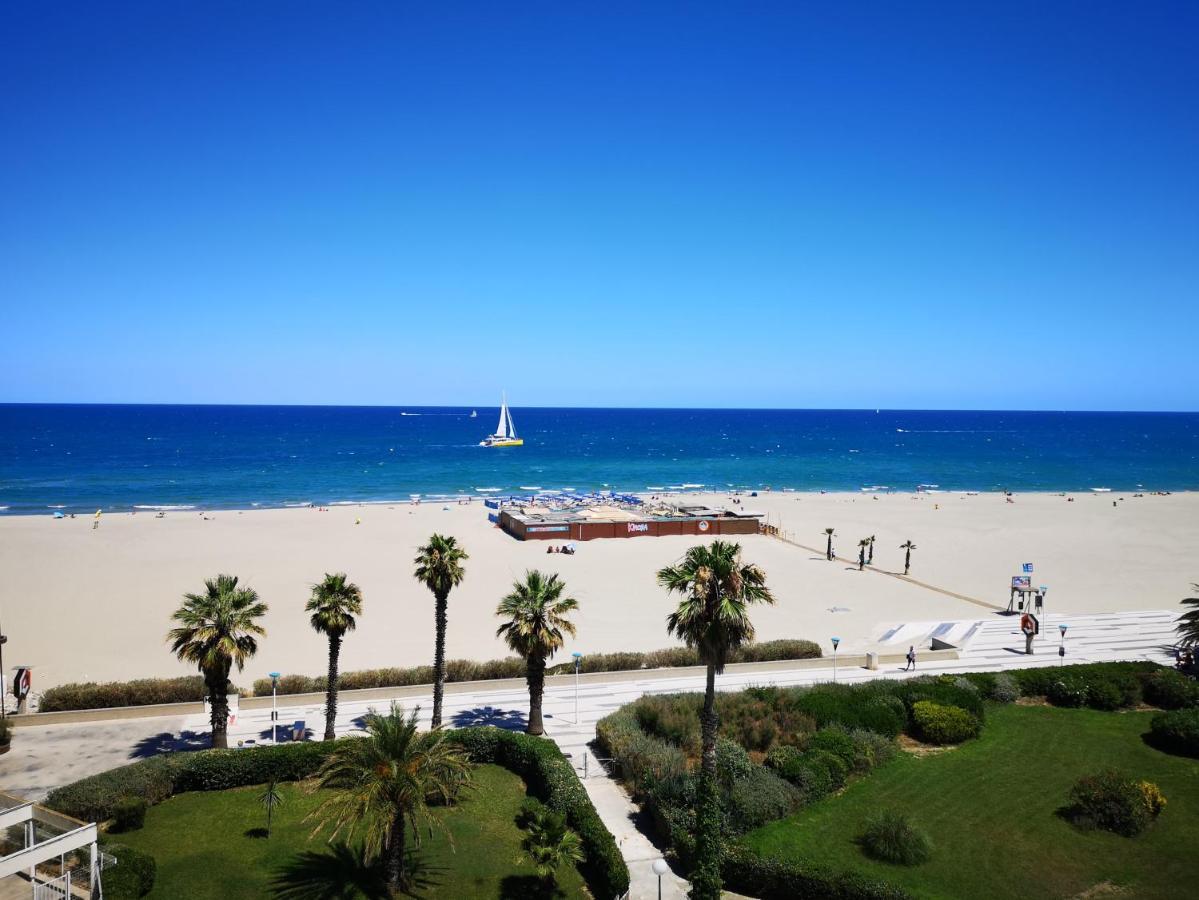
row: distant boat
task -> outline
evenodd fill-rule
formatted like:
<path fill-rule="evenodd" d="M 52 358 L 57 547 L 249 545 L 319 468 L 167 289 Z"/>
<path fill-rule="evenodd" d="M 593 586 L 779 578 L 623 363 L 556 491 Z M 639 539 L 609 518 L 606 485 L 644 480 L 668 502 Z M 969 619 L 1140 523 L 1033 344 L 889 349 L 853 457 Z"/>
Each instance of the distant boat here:
<path fill-rule="evenodd" d="M 489 447 L 499 447 L 522 446 L 524 442 L 517 435 L 511 415 L 506 400 L 506 395 L 502 395 L 502 403 L 497 431 L 480 442 L 480 446 Z"/>
<path fill-rule="evenodd" d="M 473 409 L 469 416 L 472 419 L 477 417 L 477 411 Z"/>
<path fill-rule="evenodd" d="M 1107 487 L 1092 487 L 1090 491 L 1097 493 L 1110 493 L 1112 489 Z"/>

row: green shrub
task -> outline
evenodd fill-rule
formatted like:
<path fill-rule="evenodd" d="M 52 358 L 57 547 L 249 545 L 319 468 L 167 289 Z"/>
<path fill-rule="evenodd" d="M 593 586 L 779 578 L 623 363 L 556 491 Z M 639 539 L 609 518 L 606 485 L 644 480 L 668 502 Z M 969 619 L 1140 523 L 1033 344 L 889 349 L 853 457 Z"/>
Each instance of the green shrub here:
<path fill-rule="evenodd" d="M 968 688 L 963 688 L 956 683 L 959 679 L 949 676 L 926 676 L 892 684 L 895 692 L 904 702 L 908 715 L 908 724 L 915 726 L 914 708 L 917 703 L 928 700 L 940 706 L 960 708 L 967 711 L 981 723 L 984 718 L 984 704 L 979 692 L 972 685 Z"/>
<path fill-rule="evenodd" d="M 791 745 L 779 745 L 771 750 L 765 758 L 764 764 L 778 772 L 799 759 L 801 752 L 799 748 Z"/>
<path fill-rule="evenodd" d="M 126 682 L 90 683 L 69 683 L 47 689 L 41 696 L 38 708 L 40 712 L 51 712 L 183 702 L 201 701 L 208 696 L 202 675 L 173 678 L 141 679 Z M 237 693 L 237 689 L 230 685 L 229 693 Z"/>
<path fill-rule="evenodd" d="M 982 727 L 980 721 L 968 711 L 954 706 L 945 706 L 929 701 L 917 701 L 913 708 L 913 716 L 916 734 L 921 740 L 936 744 L 955 744 L 977 736 Z"/>
<path fill-rule="evenodd" d="M 893 737 L 903 730 L 907 720 L 902 701 L 878 690 L 870 690 L 871 685 L 831 685 L 825 684 L 806 689 L 798 689 L 795 695 L 795 705 L 799 710 L 812 718 L 822 728 L 836 723 L 849 728 L 863 728 Z"/>
<path fill-rule="evenodd" d="M 849 871 L 834 871 L 803 860 L 760 856 L 741 844 L 733 844 L 726 847 L 721 864 L 721 871 L 726 889 L 764 900 L 911 900 L 911 895 L 897 886 Z"/>
<path fill-rule="evenodd" d="M 125 797 L 117 801 L 113 811 L 113 831 L 125 832 L 139 829 L 143 827 L 148 807 L 146 799 L 142 797 Z"/>
<path fill-rule="evenodd" d="M 1129 837 L 1135 836 L 1145 829 L 1164 805 L 1164 800 L 1153 784 L 1131 780 L 1116 770 L 1109 769 L 1097 774 L 1080 778 L 1072 787 L 1067 815 L 1078 827 L 1101 829 Z"/>
<path fill-rule="evenodd" d="M 726 828 L 736 833 L 744 833 L 768 822 L 787 816 L 801 805 L 803 797 L 800 791 L 765 766 L 751 764 L 749 773 L 734 780 L 724 799 L 727 823 Z"/>
<path fill-rule="evenodd" d="M 611 897 L 623 895 L 629 888 L 628 870 L 612 835 L 600 819 L 572 765 L 553 742 L 546 739 L 490 727 L 457 729 L 447 733 L 447 739 L 462 745 L 475 763 L 496 763 L 511 770 L 524 779 L 529 790 L 551 810 L 565 817 L 568 824 L 580 836 L 586 858 L 579 869 L 595 897 Z"/>
<path fill-rule="evenodd" d="M 835 725 L 819 730 L 809 738 L 806 750 L 822 750 L 828 752 L 841 759 L 849 770 L 856 768 L 858 751 L 854 741 L 849 732 L 842 725 Z"/>
<path fill-rule="evenodd" d="M 736 780 L 748 776 L 755 767 L 745 749 L 735 742 L 722 738 L 718 738 L 716 746 L 716 756 L 717 776 L 722 784 L 730 784 Z"/>
<path fill-rule="evenodd" d="M 874 732 L 858 728 L 849 733 L 854 745 L 854 759 L 852 768 L 856 772 L 864 772 L 883 765 L 893 759 L 898 751 L 896 740 Z"/>
<path fill-rule="evenodd" d="M 1065 676 L 1049 684 L 1045 695 L 1049 702 L 1056 706 L 1072 708 L 1078 708 L 1086 705 L 1088 696 L 1088 685 L 1083 679 L 1073 676 Z"/>
<path fill-rule="evenodd" d="M 931 846 L 927 835 L 912 823 L 905 813 L 893 811 L 885 811 L 867 821 L 858 838 L 859 843 L 866 854 L 881 861 L 901 865 L 911 866 L 926 862 L 931 854 Z"/>
<path fill-rule="evenodd" d="M 1157 714 L 1152 719 L 1148 740 L 1150 744 L 1166 752 L 1190 757 L 1199 758 L 1199 708 L 1192 707 Z"/>
<path fill-rule="evenodd" d="M 136 900 L 148 894 L 153 888 L 156 876 L 156 861 L 151 855 L 117 843 L 104 843 L 101 849 L 114 858 L 116 863 L 103 870 L 102 879 L 104 895 L 107 900 Z"/>
<path fill-rule="evenodd" d="M 829 791 L 835 791 L 843 787 L 848 776 L 849 766 L 839 757 L 827 751 L 818 749 L 805 751 L 801 755 L 800 760 L 802 765 L 813 770 L 824 772 L 828 777 Z"/>
<path fill-rule="evenodd" d="M 995 674 L 993 679 L 991 689 L 986 695 L 991 700 L 1001 703 L 1014 703 L 1020 696 L 1020 689 L 1018 683 L 1010 674 L 1004 672 Z"/>
<path fill-rule="evenodd" d="M 1104 680 L 1093 683 L 1086 689 L 1086 705 L 1092 708 L 1105 711 L 1113 711 L 1124 706 L 1124 695 L 1117 684 L 1111 681 Z"/>
<path fill-rule="evenodd" d="M 1171 710 L 1199 705 L 1199 686 L 1194 679 L 1172 669 L 1163 668 L 1148 675 L 1143 684 L 1144 699 L 1149 703 L 1162 709 Z"/>
<path fill-rule="evenodd" d="M 683 774 L 687 771 L 687 757 L 681 749 L 645 732 L 639 725 L 634 704 L 625 706 L 601 720 L 596 727 L 598 744 L 607 756 L 617 761 L 619 776 L 631 786 L 636 793 L 643 793 L 660 781 Z"/>

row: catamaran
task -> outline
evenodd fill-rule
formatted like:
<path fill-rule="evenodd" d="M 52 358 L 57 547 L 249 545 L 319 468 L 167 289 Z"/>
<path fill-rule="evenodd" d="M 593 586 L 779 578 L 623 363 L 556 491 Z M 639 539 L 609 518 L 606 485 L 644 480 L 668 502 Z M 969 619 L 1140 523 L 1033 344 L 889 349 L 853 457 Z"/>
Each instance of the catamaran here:
<path fill-rule="evenodd" d="M 506 394 L 503 395 L 499 421 L 496 432 L 480 442 L 480 446 L 492 447 L 523 446 L 523 440 L 517 436 L 511 415 L 506 400 Z"/>

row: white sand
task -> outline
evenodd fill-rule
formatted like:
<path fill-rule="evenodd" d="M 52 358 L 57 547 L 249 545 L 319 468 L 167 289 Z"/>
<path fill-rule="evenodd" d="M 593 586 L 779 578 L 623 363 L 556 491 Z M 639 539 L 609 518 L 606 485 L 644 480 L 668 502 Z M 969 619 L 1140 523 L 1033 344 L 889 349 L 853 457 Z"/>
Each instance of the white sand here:
<path fill-rule="evenodd" d="M 559 571 L 582 606 L 576 617 L 579 635 L 566 651 L 596 652 L 669 646 L 663 621 L 673 602 L 654 582 L 656 569 L 677 559 L 695 538 L 641 538 L 584 542 L 575 556 L 547 555 L 543 542 L 518 543 L 488 523 L 481 503 L 469 506 L 368 506 L 211 513 L 207 522 L 197 513 L 106 515 L 96 531 L 89 516 L 56 521 L 47 516 L 0 518 L 0 609 L 6 634 L 5 665 L 35 665 L 35 690 L 66 681 L 123 679 L 188 673 L 166 649 L 169 618 L 184 592 L 201 590 L 204 578 L 222 572 L 236 573 L 270 605 L 258 656 L 236 681 L 244 686 L 272 669 L 316 675 L 324 670 L 326 643 L 309 627 L 303 608 L 310 586 L 327 571 L 345 571 L 364 589 L 366 613 L 343 647 L 342 669 L 429 663 L 433 640 L 432 596 L 411 577 L 416 546 L 433 531 L 456 535 L 471 555 L 465 583 L 450 596 L 449 656 L 483 659 L 508 655 L 495 634 L 497 600 L 527 567 Z M 1199 540 L 1199 493 L 1134 498 L 1130 495 L 1018 495 L 1008 504 L 1002 494 L 879 495 L 775 493 L 744 499 L 746 506 L 769 513 L 804 544 L 823 551 L 825 526 L 836 527 L 838 554 L 856 558 L 857 538 L 877 534 L 875 568 L 902 572 L 901 541 L 914 539 L 913 578 L 991 604 L 1006 605 L 1009 580 L 1025 561 L 1035 562 L 1034 584 L 1050 585 L 1049 610 L 1075 613 L 1176 607 L 1199 576 L 1192 557 Z M 754 612 L 760 638 L 841 636 L 844 649 L 862 649 L 890 622 L 984 618 L 993 611 L 902 580 L 850 567 L 762 535 L 742 539 L 746 558 L 763 566 L 780 603 Z"/>

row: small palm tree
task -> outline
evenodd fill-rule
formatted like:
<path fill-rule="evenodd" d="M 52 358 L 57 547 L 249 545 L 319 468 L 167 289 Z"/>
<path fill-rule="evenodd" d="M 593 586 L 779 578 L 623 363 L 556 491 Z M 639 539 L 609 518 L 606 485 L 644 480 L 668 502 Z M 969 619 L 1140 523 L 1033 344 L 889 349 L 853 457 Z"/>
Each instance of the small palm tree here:
<path fill-rule="evenodd" d="M 876 538 L 876 535 L 871 535 L 868 540 L 869 544 L 868 551 L 868 556 L 866 562 L 867 565 L 872 565 L 873 561 L 873 551 Z"/>
<path fill-rule="evenodd" d="M 870 544 L 870 538 L 864 538 L 859 541 L 859 571 L 863 570 L 866 563 L 866 551 Z"/>
<path fill-rule="evenodd" d="M 753 640 L 755 632 L 748 614 L 748 605 L 758 602 L 772 604 L 774 598 L 767 586 L 765 573 L 757 566 L 742 563 L 739 544 L 718 541 L 710 545 L 690 547 L 681 563 L 661 569 L 657 574 L 658 583 L 670 592 L 682 595 L 678 608 L 667 617 L 667 631 L 698 651 L 700 659 L 707 667 L 706 691 L 701 722 L 702 753 L 700 781 L 697 794 L 696 868 L 692 876 L 692 896 L 701 900 L 718 900 L 722 891 L 719 867 L 720 845 L 720 816 L 716 780 L 716 739 L 719 722 L 715 707 L 715 676 L 723 671 L 730 651 Z"/>
<path fill-rule="evenodd" d="M 404 858 L 408 827 L 412 830 L 415 846 L 420 846 L 421 828 L 445 827 L 440 817 L 430 814 L 430 802 L 448 803 L 456 799 L 469 782 L 471 766 L 463 749 L 448 742 L 441 730 L 421 734 L 417 729 L 418 708 L 405 718 L 403 709 L 394 702 L 387 716 L 371 711 L 365 718 L 366 737 L 340 741 L 317 773 L 312 790 L 325 789 L 333 793 L 305 818 L 317 821 L 313 835 L 329 827 L 331 842 L 344 832 L 350 839 L 361 829 L 365 856 L 368 862 L 383 857 L 388 887 L 394 896 L 407 885 L 408 875 Z"/>
<path fill-rule="evenodd" d="M 541 879 L 544 893 L 550 896 L 556 883 L 557 872 L 564 865 L 576 865 L 584 860 L 582 844 L 578 834 L 567 827 L 564 816 L 551 810 L 542 808 L 533 814 L 527 825 L 527 835 L 521 843 L 526 859 L 532 863 L 537 877 Z"/>
<path fill-rule="evenodd" d="M 252 589 L 238 586 L 238 577 L 223 574 L 205 581 L 204 594 L 185 594 L 183 604 L 171 617 L 180 624 L 170 630 L 167 637 L 172 650 L 180 660 L 196 664 L 204 679 L 209 698 L 213 748 L 227 748 L 228 702 L 229 676 L 234 664 L 240 672 L 257 650 L 257 638 L 267 632 L 255 621 L 269 609 Z"/>
<path fill-rule="evenodd" d="M 832 561 L 834 557 L 833 554 L 833 549 L 832 542 L 835 531 L 833 528 L 825 528 L 824 531 L 827 537 L 826 558 L 828 561 Z"/>
<path fill-rule="evenodd" d="M 260 804 L 265 808 L 267 817 L 266 832 L 268 839 L 271 833 L 273 811 L 284 803 L 282 794 L 277 790 L 277 780 L 273 778 L 268 781 L 258 799 Z"/>
<path fill-rule="evenodd" d="M 910 566 L 911 552 L 915 549 L 917 549 L 916 545 L 909 539 L 904 544 L 900 545 L 900 549 L 905 549 L 905 563 L 904 576 L 908 575 L 910 570 Z"/>
<path fill-rule="evenodd" d="M 445 644 L 447 624 L 447 602 L 451 589 L 461 583 L 465 574 L 462 562 L 469 558 L 465 551 L 458 546 L 454 537 L 433 534 L 426 545 L 420 547 L 414 562 L 417 567 L 413 576 L 428 587 L 435 597 L 435 643 L 432 727 L 436 728 L 441 726 L 445 675 Z"/>
<path fill-rule="evenodd" d="M 1185 598 L 1182 603 L 1191 608 L 1180 616 L 1176 629 L 1179 636 L 1179 643 L 1183 646 L 1193 648 L 1199 646 L 1199 597 Z M 1193 589 L 1199 592 L 1199 584 L 1192 584 Z"/>
<path fill-rule="evenodd" d="M 495 615 L 508 619 L 497 630 L 497 636 L 503 637 L 510 649 L 526 660 L 526 678 L 530 695 L 530 712 L 526 732 L 539 736 L 544 733 L 542 710 L 546 662 L 564 643 L 564 634 L 576 634 L 575 626 L 565 618 L 566 614 L 578 608 L 578 603 L 574 598 L 562 596 L 566 586 L 556 573 L 547 575 L 533 569 L 527 572 L 523 581 L 514 582 L 512 591 L 501 600 Z"/>
<path fill-rule="evenodd" d="M 344 635 L 356 628 L 356 616 L 362 614 L 362 594 L 359 586 L 348 582 L 346 573 L 326 574 L 323 581 L 312 587 L 311 596 L 304 609 L 311 614 L 310 623 L 314 630 L 327 636 L 329 644 L 326 701 L 326 723 L 324 740 L 335 739 L 334 726 L 338 702 L 339 660 L 340 648 Z"/>

